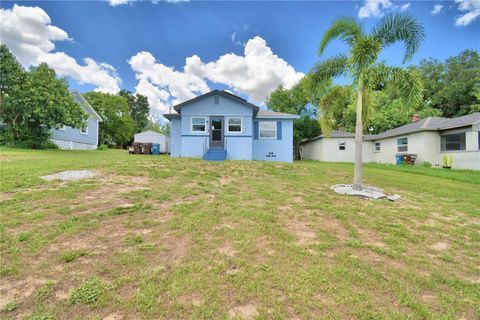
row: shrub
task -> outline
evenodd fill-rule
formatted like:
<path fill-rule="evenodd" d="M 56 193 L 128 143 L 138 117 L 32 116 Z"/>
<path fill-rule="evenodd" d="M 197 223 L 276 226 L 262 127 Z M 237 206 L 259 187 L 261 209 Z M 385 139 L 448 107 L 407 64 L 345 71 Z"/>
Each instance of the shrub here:
<path fill-rule="evenodd" d="M 108 145 L 104 144 L 103 144 L 99 146 L 98 145 L 97 150 L 104 151 L 108 149 Z"/>
<path fill-rule="evenodd" d="M 66 251 L 65 251 L 61 254 L 60 259 L 64 262 L 68 263 L 73 261 L 80 257 L 87 255 L 88 252 L 85 250 L 68 250 Z"/>
<path fill-rule="evenodd" d="M 59 149 L 58 145 L 53 142 L 54 141 L 48 140 L 40 144 L 39 149 L 47 150 L 48 149 Z"/>
<path fill-rule="evenodd" d="M 87 304 L 93 304 L 101 301 L 104 299 L 106 292 L 106 286 L 103 281 L 97 278 L 89 278 L 91 279 L 84 280 L 78 288 L 74 289 L 71 293 L 68 301 L 72 304 L 82 303 Z"/>
<path fill-rule="evenodd" d="M 424 167 L 431 168 L 432 166 L 433 165 L 429 162 L 426 161 L 422 163 L 421 166 Z"/>

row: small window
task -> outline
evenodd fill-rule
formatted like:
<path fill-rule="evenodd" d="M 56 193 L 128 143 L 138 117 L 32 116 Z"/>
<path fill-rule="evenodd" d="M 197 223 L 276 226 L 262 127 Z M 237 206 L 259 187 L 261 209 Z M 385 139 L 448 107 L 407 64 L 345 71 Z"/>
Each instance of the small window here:
<path fill-rule="evenodd" d="M 381 148 L 381 146 L 380 142 L 375 142 L 375 150 L 374 148 L 375 152 L 380 152 Z"/>
<path fill-rule="evenodd" d="M 192 117 L 191 122 L 191 131 L 194 132 L 205 132 L 206 130 L 206 118 L 204 117 Z"/>
<path fill-rule="evenodd" d="M 262 139 L 276 139 L 277 133 L 277 123 L 274 121 L 260 121 L 259 124 L 259 138 Z"/>
<path fill-rule="evenodd" d="M 214 104 L 217 105 L 219 104 L 219 96 L 214 96 Z"/>
<path fill-rule="evenodd" d="M 84 134 L 88 134 L 88 126 L 83 126 L 85 127 L 80 128 L 80 133 Z"/>
<path fill-rule="evenodd" d="M 242 118 L 240 117 L 230 117 L 232 118 L 228 118 L 228 128 L 227 132 L 236 133 L 241 133 L 242 131 Z"/>
<path fill-rule="evenodd" d="M 407 152 L 408 150 L 408 138 L 404 137 L 406 138 L 401 138 L 397 139 L 397 152 Z"/>
<path fill-rule="evenodd" d="M 346 149 L 346 143 L 345 141 L 341 141 L 340 143 L 339 141 L 339 150 L 341 151 L 345 151 Z"/>
<path fill-rule="evenodd" d="M 466 148 L 466 136 L 465 132 L 461 132 L 463 133 L 459 133 L 444 135 L 441 136 L 441 150 L 444 151 L 458 151 L 465 150 Z"/>

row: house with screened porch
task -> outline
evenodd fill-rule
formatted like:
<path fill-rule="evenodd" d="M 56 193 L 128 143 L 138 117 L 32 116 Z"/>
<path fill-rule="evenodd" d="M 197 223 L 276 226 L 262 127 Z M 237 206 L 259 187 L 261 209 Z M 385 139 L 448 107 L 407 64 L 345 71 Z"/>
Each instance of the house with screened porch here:
<path fill-rule="evenodd" d="M 222 90 L 215 90 L 174 106 L 175 111 L 164 115 L 170 122 L 170 153 L 172 157 L 196 157 L 214 161 L 231 160 L 257 160 L 287 162 L 293 162 L 293 122 L 300 117 L 295 115 L 264 110 L 240 97 Z"/>

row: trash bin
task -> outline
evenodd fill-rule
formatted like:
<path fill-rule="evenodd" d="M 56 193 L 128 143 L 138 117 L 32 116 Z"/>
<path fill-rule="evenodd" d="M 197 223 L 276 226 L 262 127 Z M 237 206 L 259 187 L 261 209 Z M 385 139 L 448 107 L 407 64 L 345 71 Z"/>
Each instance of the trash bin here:
<path fill-rule="evenodd" d="M 151 153 L 152 143 L 143 143 L 143 153 L 147 155 L 150 155 Z"/>
<path fill-rule="evenodd" d="M 156 143 L 153 143 L 151 149 L 152 156 L 153 155 L 159 155 L 160 153 L 160 144 Z"/>
<path fill-rule="evenodd" d="M 133 148 L 133 153 L 136 154 L 141 154 L 142 152 L 142 147 L 141 143 L 137 142 L 135 142 L 132 144 Z"/>
<path fill-rule="evenodd" d="M 396 157 L 396 165 L 402 165 L 403 163 L 403 155 L 401 154 L 397 154 Z"/>

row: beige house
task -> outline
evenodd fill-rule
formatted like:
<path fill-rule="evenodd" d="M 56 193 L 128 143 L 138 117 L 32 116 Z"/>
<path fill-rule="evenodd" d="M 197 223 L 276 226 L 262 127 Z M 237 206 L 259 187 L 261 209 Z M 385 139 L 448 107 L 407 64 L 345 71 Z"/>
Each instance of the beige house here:
<path fill-rule="evenodd" d="M 413 154 L 417 156 L 416 164 L 428 162 L 437 167 L 441 167 L 443 156 L 452 157 L 452 167 L 458 169 L 469 169 L 480 170 L 480 113 L 477 112 L 469 115 L 451 119 L 435 117 L 431 117 L 413 122 L 409 124 L 375 135 L 364 135 L 363 158 L 364 163 L 372 162 L 396 164 L 396 154 Z M 335 162 L 354 162 L 355 149 L 354 133 L 340 131 L 332 131 L 330 137 L 321 136 L 301 142 L 301 153 L 302 159 Z"/>

